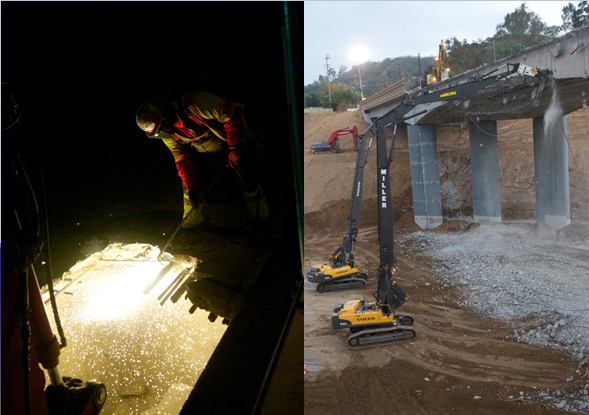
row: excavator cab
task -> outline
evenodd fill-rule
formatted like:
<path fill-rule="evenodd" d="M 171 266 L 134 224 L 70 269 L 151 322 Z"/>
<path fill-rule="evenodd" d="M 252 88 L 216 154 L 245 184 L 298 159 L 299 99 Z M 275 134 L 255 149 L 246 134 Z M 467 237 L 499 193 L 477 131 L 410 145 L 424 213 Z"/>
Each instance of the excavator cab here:
<path fill-rule="evenodd" d="M 336 249 L 336 250 L 333 254 L 329 256 L 329 262 L 332 267 L 340 267 L 344 265 L 345 261 L 343 258 L 345 257 L 345 254 L 342 246 Z"/>
<path fill-rule="evenodd" d="M 329 140 L 317 141 L 313 142 L 311 149 L 313 153 L 340 153 L 344 151 L 339 146 L 339 141 L 338 137 L 342 135 L 353 134 L 354 147 L 352 151 L 357 151 L 358 143 L 358 129 L 354 124 L 353 126 L 347 127 L 343 129 L 337 130 L 331 134 Z"/>

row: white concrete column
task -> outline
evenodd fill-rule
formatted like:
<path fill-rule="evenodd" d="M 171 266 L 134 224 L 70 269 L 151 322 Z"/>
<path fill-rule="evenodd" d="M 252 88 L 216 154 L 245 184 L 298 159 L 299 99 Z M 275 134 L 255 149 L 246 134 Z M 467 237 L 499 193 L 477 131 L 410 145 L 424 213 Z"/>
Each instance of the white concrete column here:
<path fill-rule="evenodd" d="M 565 115 L 554 122 L 549 128 L 545 129 L 544 118 L 533 118 L 534 155 L 536 202 L 536 216 L 538 222 L 545 223 L 555 229 L 559 230 L 570 224 L 570 208 L 568 162 L 568 149 L 566 137 L 567 131 L 567 121 Z"/>
<path fill-rule="evenodd" d="M 497 135 L 497 124 L 495 120 L 477 122 L 469 122 L 469 129 L 471 165 L 473 208 L 474 222 L 483 224 L 496 223 L 501 223 L 501 199 L 498 154 Z"/>
<path fill-rule="evenodd" d="M 415 222 L 424 230 L 432 229 L 442 224 L 442 214 L 440 190 L 439 175 L 439 171 L 435 125 L 416 125 L 408 127 L 408 136 L 412 186 L 414 213 Z"/>

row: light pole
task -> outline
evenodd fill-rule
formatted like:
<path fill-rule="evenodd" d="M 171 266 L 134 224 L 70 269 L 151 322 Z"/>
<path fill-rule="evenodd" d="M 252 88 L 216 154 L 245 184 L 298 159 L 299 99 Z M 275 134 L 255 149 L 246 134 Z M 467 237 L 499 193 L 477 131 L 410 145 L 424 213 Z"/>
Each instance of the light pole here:
<path fill-rule="evenodd" d="M 359 75 L 359 79 L 361 91 L 361 102 L 363 99 L 363 90 L 361 76 L 361 72 L 360 67 L 359 58 L 357 58 L 358 66 Z"/>
<path fill-rule="evenodd" d="M 361 46 L 359 46 L 349 52 L 349 57 L 352 58 L 356 58 L 358 66 L 359 77 L 361 93 L 361 100 L 363 100 L 363 89 L 361 77 L 360 59 L 365 60 L 367 56 L 368 53 L 366 48 Z"/>

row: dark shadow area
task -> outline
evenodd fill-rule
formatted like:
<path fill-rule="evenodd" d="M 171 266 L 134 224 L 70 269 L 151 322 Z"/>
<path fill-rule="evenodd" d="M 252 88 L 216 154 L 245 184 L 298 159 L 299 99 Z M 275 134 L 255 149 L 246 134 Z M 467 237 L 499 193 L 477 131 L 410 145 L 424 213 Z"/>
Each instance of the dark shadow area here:
<path fill-rule="evenodd" d="M 201 90 L 245 105 L 244 116 L 250 130 L 257 135 L 265 152 L 261 163 L 262 179 L 275 235 L 244 233 L 242 229 L 247 214 L 243 196 L 230 169 L 205 198 L 205 224 L 198 230 L 181 230 L 167 251 L 173 254 L 192 255 L 202 261 L 197 271 L 244 295 L 253 315 L 239 318 L 252 324 L 255 309 L 265 307 L 258 290 L 253 304 L 249 294 L 262 275 L 273 274 L 280 291 L 264 293 L 287 309 L 274 324 L 279 334 L 290 325 L 291 305 L 295 303 L 301 270 L 297 216 L 295 170 L 300 168 L 293 153 L 292 125 L 298 123 L 288 102 L 294 99 L 288 89 L 285 62 L 292 59 L 302 63 L 302 47 L 290 49 L 297 57 L 284 53 L 285 4 L 281 2 L 164 3 L 61 3 L 3 3 L 2 81 L 12 84 L 19 92 L 24 108 L 16 135 L 24 137 L 22 155 L 40 207 L 44 247 L 35 264 L 40 285 L 45 285 L 52 269 L 53 279 L 60 277 L 75 264 L 112 243 L 145 243 L 163 247 L 183 217 L 182 185 L 169 149 L 159 140 L 149 140 L 134 122 L 138 105 L 154 97 L 170 103 L 191 90 Z M 302 376 L 298 385 L 274 389 L 292 395 L 293 389 L 301 392 L 296 408 L 291 399 L 284 413 L 302 413 Z M 297 347 L 289 346 L 288 359 L 302 363 L 302 330 L 295 335 Z M 270 356 L 282 340 L 281 334 L 267 340 Z M 239 339 L 222 352 L 230 356 L 243 340 Z M 290 12 L 300 16 L 297 24 L 302 27 L 302 7 L 292 7 Z M 14 145 L 3 131 L 2 149 Z M 258 389 L 268 387 L 263 378 L 254 380 Z M 2 388 L 11 381 L 3 370 Z M 218 380 L 235 375 L 218 371 Z M 224 395 L 231 392 L 209 390 L 209 394 Z M 269 371 L 277 360 L 265 360 Z M 3 191 L 4 201 L 16 197 Z M 281 264 L 289 270 L 267 268 Z M 45 220 L 48 224 L 49 244 L 46 239 Z M 285 376 L 286 382 L 293 382 L 293 377 Z"/>

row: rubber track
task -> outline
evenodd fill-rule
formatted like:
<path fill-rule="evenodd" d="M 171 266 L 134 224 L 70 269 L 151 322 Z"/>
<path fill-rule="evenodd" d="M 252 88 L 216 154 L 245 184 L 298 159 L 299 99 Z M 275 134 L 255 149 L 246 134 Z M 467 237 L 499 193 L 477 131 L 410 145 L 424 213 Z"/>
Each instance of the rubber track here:
<path fill-rule="evenodd" d="M 361 278 L 348 278 L 350 279 L 341 280 L 339 281 L 335 280 L 331 283 L 322 283 L 325 288 L 323 292 L 319 290 L 320 283 L 317 287 L 317 291 L 321 293 L 346 290 L 351 289 L 360 288 L 364 288 L 366 285 L 366 281 Z"/>
<path fill-rule="evenodd" d="M 392 326 L 387 328 L 375 329 L 363 330 L 357 333 L 350 335 L 347 340 L 348 347 L 352 350 L 364 349 L 374 347 L 378 347 L 389 344 L 406 342 L 408 341 L 412 341 L 416 339 L 416 333 L 414 329 L 409 326 Z M 367 345 L 350 346 L 349 341 L 354 338 L 367 334 L 386 332 L 398 331 L 400 330 L 409 333 L 409 332 L 413 334 L 413 337 L 409 338 L 405 338 L 397 340 L 390 340 L 376 343 L 372 343 Z"/>

